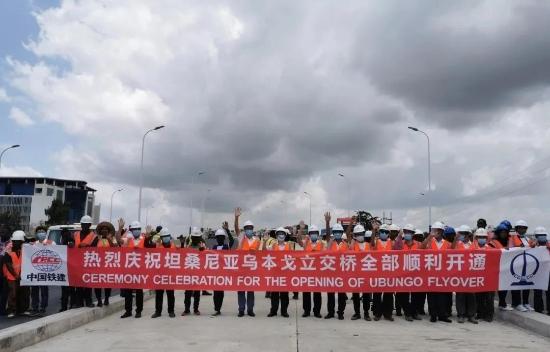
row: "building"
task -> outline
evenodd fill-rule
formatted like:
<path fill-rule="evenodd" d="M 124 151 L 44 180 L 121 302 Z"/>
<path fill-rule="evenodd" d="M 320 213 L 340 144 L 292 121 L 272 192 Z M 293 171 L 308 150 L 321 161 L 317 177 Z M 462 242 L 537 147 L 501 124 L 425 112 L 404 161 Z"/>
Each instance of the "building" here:
<path fill-rule="evenodd" d="M 68 223 L 78 223 L 81 217 L 86 214 L 97 220 L 99 218 L 100 206 L 94 205 L 95 197 L 95 190 L 87 186 L 87 182 L 76 180 L 67 180 L 43 177 L 0 177 L 0 213 L 16 211 L 20 214 L 21 221 L 20 223 L 23 230 L 28 231 L 48 220 L 45 211 L 49 207 L 54 199 L 59 199 L 70 206 Z"/>

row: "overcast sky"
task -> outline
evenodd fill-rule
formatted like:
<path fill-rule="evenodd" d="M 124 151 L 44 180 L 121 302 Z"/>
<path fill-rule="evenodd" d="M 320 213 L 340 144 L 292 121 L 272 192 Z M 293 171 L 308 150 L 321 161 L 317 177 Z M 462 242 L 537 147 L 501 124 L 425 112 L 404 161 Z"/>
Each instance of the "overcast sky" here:
<path fill-rule="evenodd" d="M 309 203 L 303 192 L 311 194 L 313 223 L 321 225 L 324 210 L 342 217 L 350 211 L 364 209 L 380 216 L 392 212 L 394 223 L 427 228 L 427 139 L 406 128 L 414 125 L 427 133 L 431 140 L 433 219 L 457 226 L 463 223 L 473 226 L 480 216 L 495 224 L 505 218 L 527 220 L 531 226 L 550 226 L 548 194 L 550 187 L 550 67 L 550 1 L 268 1 L 186 1 L 174 0 L 30 1 L 1 2 L 0 11 L 0 147 L 19 142 L 23 147 L 5 154 L 1 175 L 38 175 L 82 179 L 98 190 L 97 201 L 102 203 L 102 218 L 108 218 L 110 193 L 119 187 L 126 190 L 115 197 L 113 213 L 130 221 L 137 217 L 141 135 L 148 129 L 163 124 L 166 128 L 148 135 L 146 142 L 144 208 L 151 206 L 149 222 L 165 224 L 178 233 L 189 225 L 189 207 L 193 196 L 195 226 L 201 223 L 201 208 L 204 203 L 204 225 L 217 228 L 222 220 L 232 221 L 232 208 L 243 207 L 243 220 L 250 219 L 260 227 L 309 222 Z M 199 171 L 205 171 L 191 188 L 193 178 Z"/>

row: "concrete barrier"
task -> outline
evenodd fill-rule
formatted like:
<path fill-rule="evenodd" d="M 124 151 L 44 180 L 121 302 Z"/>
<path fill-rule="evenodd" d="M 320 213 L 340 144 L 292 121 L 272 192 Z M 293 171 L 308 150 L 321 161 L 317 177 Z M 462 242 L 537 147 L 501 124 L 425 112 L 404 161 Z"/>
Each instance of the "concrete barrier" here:
<path fill-rule="evenodd" d="M 5 352 L 12 352 L 30 346 L 47 339 L 83 325 L 123 310 L 124 306 L 124 298 L 118 296 L 111 297 L 109 306 L 90 308 L 82 308 L 70 310 L 7 328 L 0 331 L 0 351 Z M 154 291 L 146 291 L 144 294 L 144 301 L 153 297 Z"/>
<path fill-rule="evenodd" d="M 502 311 L 498 309 L 498 306 L 495 306 L 495 318 L 501 321 L 507 322 L 517 326 L 526 330 L 532 333 L 534 333 L 550 338 L 550 317 L 549 315 L 533 312 L 526 312 L 526 313 L 515 311 Z"/>

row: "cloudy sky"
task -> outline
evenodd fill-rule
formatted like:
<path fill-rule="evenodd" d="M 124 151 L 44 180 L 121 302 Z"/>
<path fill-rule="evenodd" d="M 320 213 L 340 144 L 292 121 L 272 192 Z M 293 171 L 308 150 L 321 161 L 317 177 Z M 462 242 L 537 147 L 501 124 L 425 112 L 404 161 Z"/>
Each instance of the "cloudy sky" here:
<path fill-rule="evenodd" d="M 143 132 L 160 124 L 167 127 L 148 135 L 145 154 L 144 207 L 150 207 L 149 220 L 182 231 L 189 223 L 189 209 L 193 198 L 195 226 L 200 223 L 204 203 L 204 224 L 215 228 L 223 220 L 230 220 L 233 207 L 242 206 L 245 218 L 263 227 L 309 221 L 309 201 L 303 192 L 311 194 L 313 224 L 321 224 L 324 210 L 343 217 L 351 210 L 365 209 L 379 215 L 392 213 L 395 223 L 427 228 L 427 139 L 406 128 L 414 125 L 429 134 L 431 143 L 433 217 L 456 226 L 484 217 L 492 224 L 504 219 L 525 219 L 532 225 L 550 225 L 548 194 L 550 190 L 550 66 L 550 3 L 543 1 L 346 1 L 216 1 L 144 0 L 60 1 L 0 1 L 0 147 L 20 143 L 23 147 L 5 154 L 2 175 L 38 175 L 82 179 L 98 190 L 97 199 L 102 205 L 102 218 L 108 217 L 110 193 L 119 187 L 126 190 L 115 197 L 113 214 L 132 220 L 137 218 L 140 148 Z"/>

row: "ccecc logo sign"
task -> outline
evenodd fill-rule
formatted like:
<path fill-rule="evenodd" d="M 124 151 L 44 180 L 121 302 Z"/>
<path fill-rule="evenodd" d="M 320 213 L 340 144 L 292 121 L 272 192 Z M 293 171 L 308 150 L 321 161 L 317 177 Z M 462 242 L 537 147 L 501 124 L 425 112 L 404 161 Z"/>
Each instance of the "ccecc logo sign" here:
<path fill-rule="evenodd" d="M 60 268 L 62 264 L 62 260 L 58 253 L 54 251 L 46 249 L 44 249 L 36 252 L 32 255 L 31 259 L 31 263 L 34 268 L 40 271 L 47 272 L 52 272 L 56 271 Z"/>
<path fill-rule="evenodd" d="M 515 256 L 512 260 L 510 264 L 510 272 L 514 278 L 518 279 L 519 281 L 511 283 L 511 286 L 529 286 L 534 284 L 530 279 L 534 277 L 538 271 L 540 266 L 539 260 L 533 255 L 524 251 L 523 252 Z"/>

